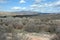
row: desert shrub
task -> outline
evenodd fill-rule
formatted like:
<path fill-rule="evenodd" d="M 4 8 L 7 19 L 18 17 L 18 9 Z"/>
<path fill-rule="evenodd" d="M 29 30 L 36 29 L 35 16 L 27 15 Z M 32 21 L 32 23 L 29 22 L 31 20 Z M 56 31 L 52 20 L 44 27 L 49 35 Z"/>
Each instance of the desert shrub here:
<path fill-rule="evenodd" d="M 9 24 L 6 28 L 6 29 L 8 33 L 12 33 L 14 31 L 14 27 L 13 26 Z"/>
<path fill-rule="evenodd" d="M 39 32 L 39 27 L 36 25 L 32 23 L 28 23 L 26 26 L 25 24 L 24 31 L 31 32 Z"/>
<path fill-rule="evenodd" d="M 24 31 L 31 32 L 40 32 L 45 31 L 43 32 L 48 32 L 48 31 L 50 27 L 49 25 L 43 24 L 39 24 L 38 22 L 38 24 L 31 22 L 32 23 L 28 23 L 26 26 L 25 24 Z"/>
<path fill-rule="evenodd" d="M 0 25 L 0 32 L 12 33 L 10 32 L 12 32 L 14 28 L 13 29 L 12 25 L 7 26 L 3 25 Z"/>
<path fill-rule="evenodd" d="M 7 18 L 3 18 L 3 19 L 2 23 L 6 25 L 7 27 L 10 23 L 11 25 L 14 21 L 14 18 L 9 18 L 11 19 Z"/>
<path fill-rule="evenodd" d="M 49 28 L 48 32 L 53 33 L 57 32 L 56 31 L 57 25 L 55 24 L 49 24 L 50 28 Z"/>
<path fill-rule="evenodd" d="M 29 40 L 29 37 L 25 35 L 27 34 L 23 33 L 14 33 L 13 36 L 13 40 Z"/>
<path fill-rule="evenodd" d="M 0 40 L 6 40 L 6 34 L 8 33 L 12 33 L 13 29 L 11 26 L 8 26 L 8 27 L 4 25 L 0 25 Z"/>
<path fill-rule="evenodd" d="M 16 23 L 13 23 L 13 27 L 16 29 L 22 29 L 23 28 L 23 24 L 18 22 L 14 22 Z"/>
<path fill-rule="evenodd" d="M 4 32 L 0 32 L 0 40 L 6 40 L 6 36 L 4 35 L 5 33 Z"/>
<path fill-rule="evenodd" d="M 52 40 L 60 40 L 60 34 L 58 35 L 56 34 L 55 36 L 50 39 Z"/>
<path fill-rule="evenodd" d="M 8 27 L 8 26 L 12 25 L 11 26 L 15 28 L 19 28 L 23 26 L 23 25 L 20 19 L 11 17 L 7 17 L 9 18 L 5 18 L 2 20 L 2 24 L 1 22 L 0 24 L 4 25 L 3 24 Z"/>
<path fill-rule="evenodd" d="M 45 32 L 49 32 L 48 31 L 50 27 L 50 26 L 45 24 L 41 24 L 40 26 L 40 30 Z"/>
<path fill-rule="evenodd" d="M 6 26 L 4 26 L 0 25 L 0 32 L 6 32 Z"/>

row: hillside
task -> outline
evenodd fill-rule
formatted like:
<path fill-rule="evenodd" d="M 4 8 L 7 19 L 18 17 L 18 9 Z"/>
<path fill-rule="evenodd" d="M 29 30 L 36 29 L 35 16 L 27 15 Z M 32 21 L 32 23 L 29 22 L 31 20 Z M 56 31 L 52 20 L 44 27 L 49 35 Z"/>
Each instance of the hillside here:
<path fill-rule="evenodd" d="M 40 13 L 37 12 L 32 12 L 26 11 L 22 11 L 20 12 L 0 12 L 0 16 L 12 15 L 35 15 Z"/>

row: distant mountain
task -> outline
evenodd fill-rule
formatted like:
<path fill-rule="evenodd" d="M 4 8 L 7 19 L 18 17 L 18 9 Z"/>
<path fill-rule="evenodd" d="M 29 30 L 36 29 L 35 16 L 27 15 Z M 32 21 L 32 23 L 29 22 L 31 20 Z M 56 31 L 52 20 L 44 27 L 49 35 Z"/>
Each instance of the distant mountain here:
<path fill-rule="evenodd" d="M 41 14 L 39 12 L 35 12 L 25 11 L 21 11 L 19 12 L 0 12 L 0 16 L 3 15 L 36 15 Z"/>
<path fill-rule="evenodd" d="M 19 15 L 17 14 L 22 15 L 32 15 L 39 14 L 39 12 L 35 12 L 27 11 L 22 11 L 18 12 L 13 12 L 13 14 L 16 14 Z"/>
<path fill-rule="evenodd" d="M 38 12 L 26 11 L 19 11 L 15 12 L 0 12 L 0 16 L 4 16 L 8 15 L 6 16 L 13 15 L 11 16 L 16 15 L 40 15 L 51 14 L 60 14 L 58 13 L 42 13 Z"/>
<path fill-rule="evenodd" d="M 0 12 L 0 16 L 8 15 L 12 15 L 11 14 L 10 12 Z"/>

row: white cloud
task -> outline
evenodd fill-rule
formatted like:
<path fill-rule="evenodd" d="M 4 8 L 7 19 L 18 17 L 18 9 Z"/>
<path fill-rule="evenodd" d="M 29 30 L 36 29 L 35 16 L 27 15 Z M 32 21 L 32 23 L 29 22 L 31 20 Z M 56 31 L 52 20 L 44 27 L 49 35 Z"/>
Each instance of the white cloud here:
<path fill-rule="evenodd" d="M 25 10 L 26 8 L 27 7 L 22 7 L 22 10 Z"/>
<path fill-rule="evenodd" d="M 55 10 L 55 8 L 58 9 L 55 7 L 54 6 L 60 5 L 60 0 L 58 1 L 57 1 L 49 3 L 37 4 L 34 3 L 28 7 L 13 7 L 12 9 L 16 10 L 27 11 L 25 10 L 30 11 L 34 11 L 47 12 L 54 12 L 58 10 Z M 38 2 L 38 0 L 35 1 Z"/>
<path fill-rule="evenodd" d="M 60 5 L 60 0 L 55 3 L 56 6 Z"/>
<path fill-rule="evenodd" d="M 18 10 L 23 11 L 21 10 L 26 10 L 26 7 L 13 7 L 10 9 L 14 10 Z"/>
<path fill-rule="evenodd" d="M 49 4 L 47 5 L 50 6 L 52 7 L 60 5 L 60 0 L 57 1 Z"/>
<path fill-rule="evenodd" d="M 26 1 L 24 0 L 20 0 L 21 5 L 22 3 L 26 3 Z"/>
<path fill-rule="evenodd" d="M 33 3 L 38 4 L 43 0 L 35 0 L 36 1 Z"/>
<path fill-rule="evenodd" d="M 60 6 L 60 0 L 58 0 L 56 1 L 47 3 L 43 3 L 42 6 L 43 7 L 49 7 Z M 43 1 L 48 1 L 46 0 L 35 0 L 35 1 L 34 5 L 36 3 L 42 5 L 40 3 Z"/>
<path fill-rule="evenodd" d="M 43 2 L 48 0 L 34 0 L 36 1 L 33 3 L 38 4 L 39 4 L 43 1 Z"/>
<path fill-rule="evenodd" d="M 37 3 L 42 1 L 40 0 L 35 0 L 36 3 L 37 1 Z"/>
<path fill-rule="evenodd" d="M 31 4 L 29 10 L 32 11 L 39 11 L 39 10 L 41 6 L 42 5 L 33 4 L 32 6 Z"/>
<path fill-rule="evenodd" d="M 33 8 L 35 8 L 39 6 L 35 4 L 34 4 L 29 6 Z"/>
<path fill-rule="evenodd" d="M 20 10 L 22 8 L 20 7 L 13 7 L 10 9 L 15 10 Z"/>
<path fill-rule="evenodd" d="M 55 11 L 53 6 L 55 6 L 51 4 L 45 3 L 46 4 L 41 5 L 43 4 L 36 4 L 30 5 L 30 9 L 31 11 L 35 11 L 46 12 L 51 12 Z"/>
<path fill-rule="evenodd" d="M 30 7 L 35 8 L 43 7 L 43 5 L 37 4 L 39 5 L 35 4 L 32 4 L 34 5 L 30 5 Z"/>

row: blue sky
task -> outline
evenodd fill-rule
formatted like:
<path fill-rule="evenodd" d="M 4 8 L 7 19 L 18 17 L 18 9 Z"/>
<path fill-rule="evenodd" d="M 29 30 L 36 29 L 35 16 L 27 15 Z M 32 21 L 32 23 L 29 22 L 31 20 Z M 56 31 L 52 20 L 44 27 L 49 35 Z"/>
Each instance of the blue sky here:
<path fill-rule="evenodd" d="M 19 11 L 34 11 L 38 12 L 51 13 L 59 13 L 60 11 L 60 0 L 0 0 L 0 11 L 6 11 L 10 12 Z"/>

